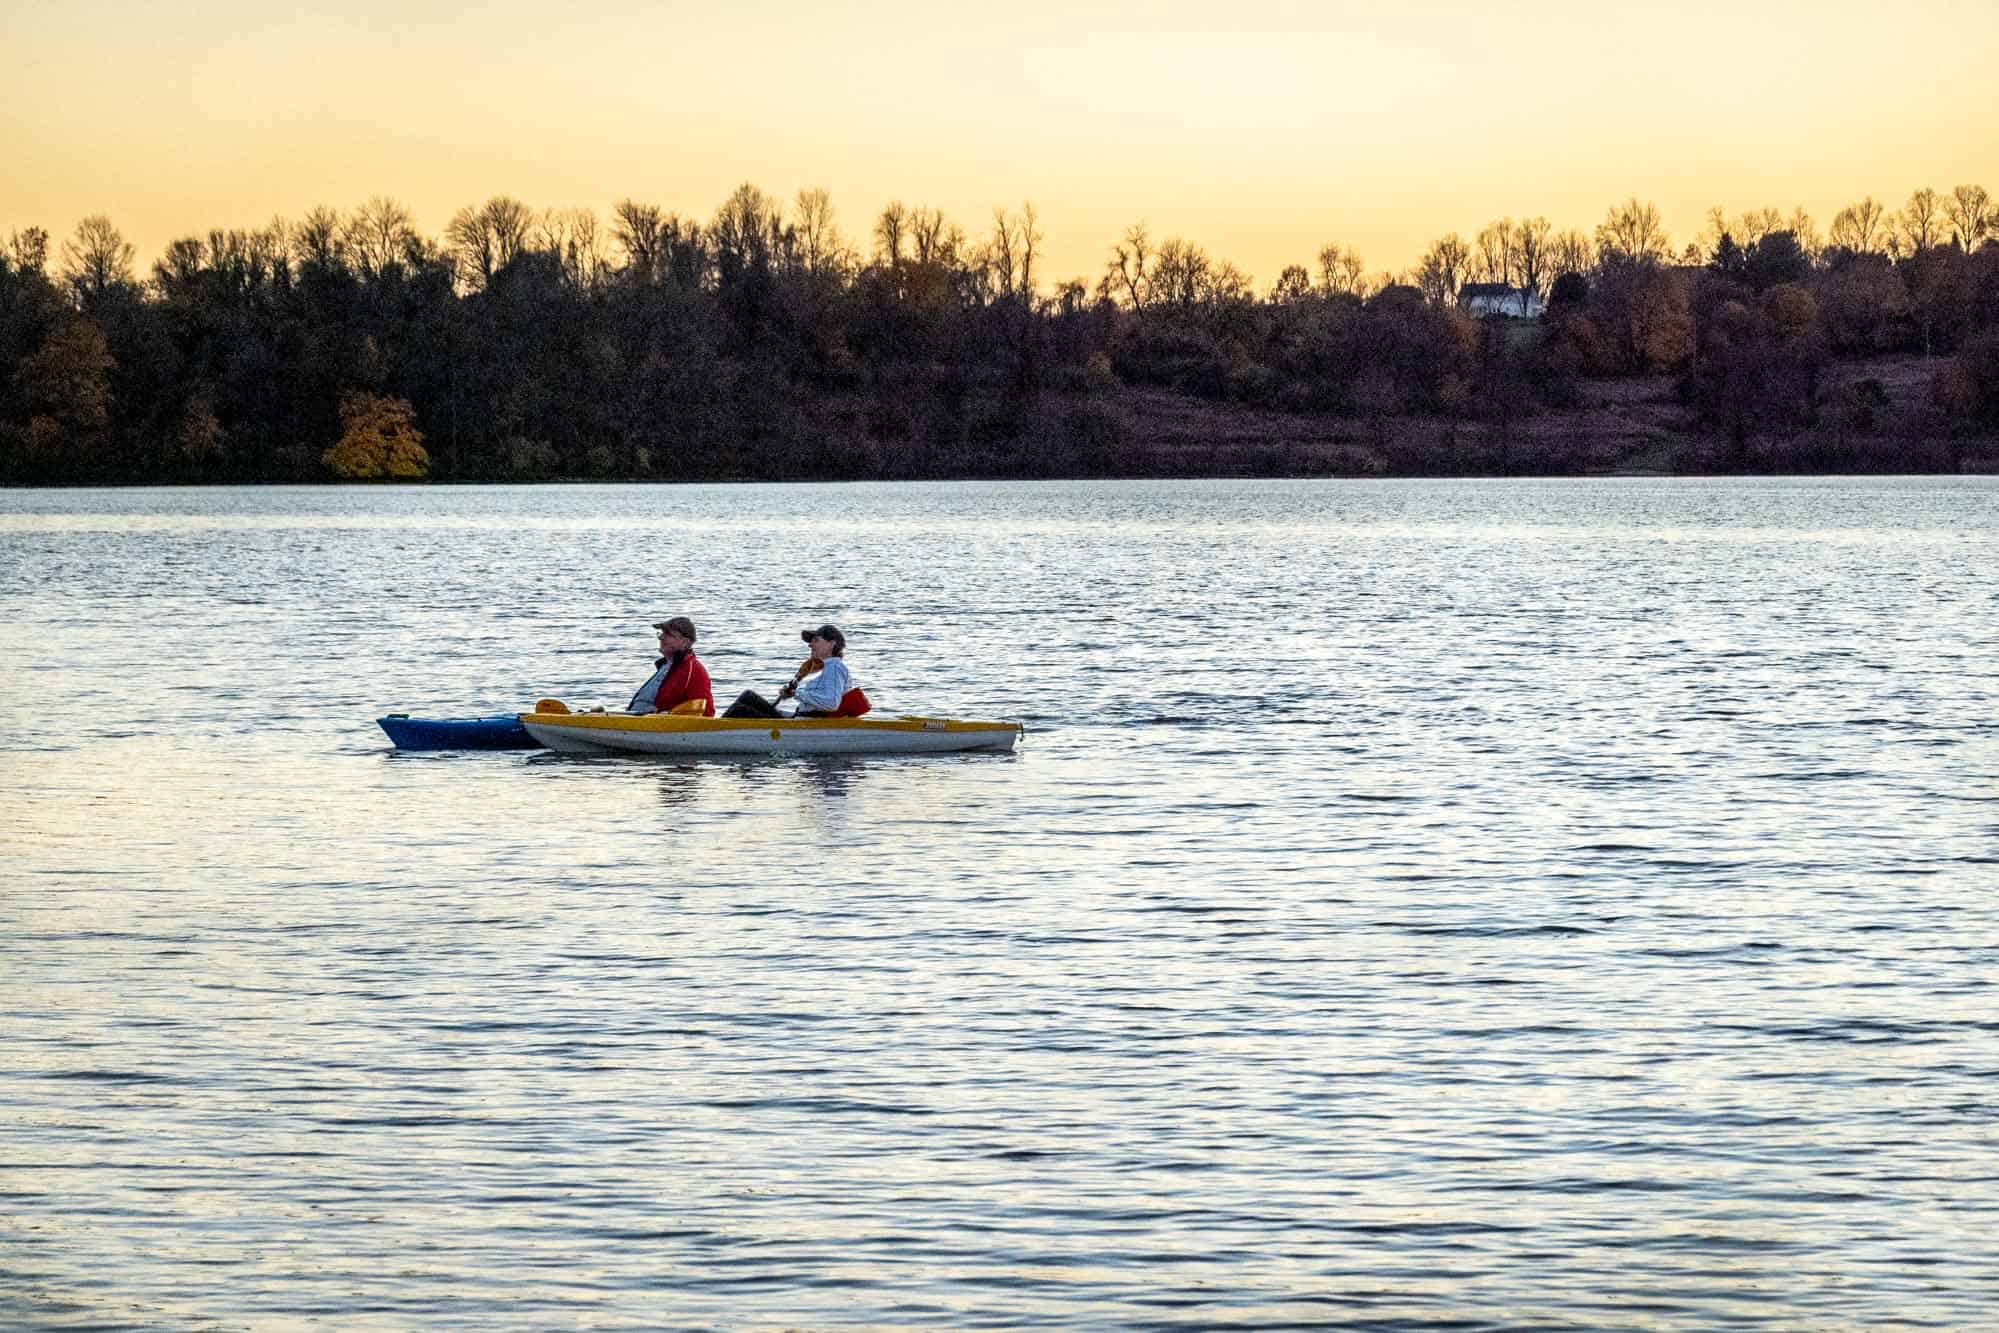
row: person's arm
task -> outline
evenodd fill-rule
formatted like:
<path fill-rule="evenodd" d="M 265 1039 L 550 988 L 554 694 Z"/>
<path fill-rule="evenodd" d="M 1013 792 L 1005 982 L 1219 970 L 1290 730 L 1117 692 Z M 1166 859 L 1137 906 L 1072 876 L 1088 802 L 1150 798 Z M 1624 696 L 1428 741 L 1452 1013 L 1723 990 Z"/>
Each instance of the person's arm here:
<path fill-rule="evenodd" d="M 800 683 L 808 676 L 820 671 L 823 665 L 819 659 L 808 656 L 801 664 L 790 681 L 780 688 L 777 695 L 777 702 L 781 703 L 794 697 Z"/>
<path fill-rule="evenodd" d="M 704 716 L 715 716 L 717 711 L 712 692 L 712 682 L 703 664 L 697 659 L 690 657 L 691 668 L 687 694 L 688 699 L 700 699 L 704 704 Z"/>
<path fill-rule="evenodd" d="M 829 658 L 820 671 L 799 685 L 795 696 L 801 708 L 830 712 L 836 710 L 842 697 L 850 686 L 850 674 L 839 658 Z"/>

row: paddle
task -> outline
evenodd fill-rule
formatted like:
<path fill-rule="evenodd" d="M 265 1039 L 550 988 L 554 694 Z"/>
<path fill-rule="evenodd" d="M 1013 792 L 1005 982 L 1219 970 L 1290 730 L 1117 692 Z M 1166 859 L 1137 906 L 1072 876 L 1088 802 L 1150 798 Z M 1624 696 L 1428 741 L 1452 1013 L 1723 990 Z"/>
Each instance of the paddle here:
<path fill-rule="evenodd" d="M 799 667 L 790 681 L 778 690 L 777 701 L 780 703 L 794 695 L 798 686 L 806 677 L 819 671 L 823 664 L 817 657 L 808 656 Z"/>

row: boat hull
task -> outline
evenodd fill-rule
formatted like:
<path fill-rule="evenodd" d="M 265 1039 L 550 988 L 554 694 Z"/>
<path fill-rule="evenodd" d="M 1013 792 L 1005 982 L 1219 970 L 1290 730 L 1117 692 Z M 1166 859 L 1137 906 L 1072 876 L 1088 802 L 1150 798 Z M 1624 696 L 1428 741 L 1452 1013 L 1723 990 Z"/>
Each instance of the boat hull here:
<path fill-rule="evenodd" d="M 707 718 L 662 714 L 528 713 L 518 719 L 528 734 L 548 749 L 571 753 L 728 754 L 925 754 L 1012 750 L 1023 729 L 1018 723 L 910 717 L 785 719 Z"/>
<path fill-rule="evenodd" d="M 395 713 L 379 719 L 378 724 L 398 749 L 420 751 L 457 750 L 517 750 L 541 748 L 541 744 L 527 732 L 516 715 L 510 713 L 487 717 L 463 719 L 423 719 Z"/>

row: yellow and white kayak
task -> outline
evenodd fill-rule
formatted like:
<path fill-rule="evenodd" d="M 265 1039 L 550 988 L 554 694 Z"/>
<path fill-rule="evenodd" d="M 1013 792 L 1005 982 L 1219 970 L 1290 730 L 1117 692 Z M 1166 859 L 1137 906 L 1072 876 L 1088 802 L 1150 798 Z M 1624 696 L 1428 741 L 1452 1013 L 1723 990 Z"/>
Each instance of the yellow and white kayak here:
<path fill-rule="evenodd" d="M 519 722 L 532 737 L 551 750 L 574 753 L 735 754 L 793 753 L 814 754 L 917 754 L 977 751 L 1011 751 L 1024 729 L 1019 722 L 962 720 L 922 717 L 714 718 L 663 713 L 640 715 L 612 712 L 537 711 L 519 714 Z"/>

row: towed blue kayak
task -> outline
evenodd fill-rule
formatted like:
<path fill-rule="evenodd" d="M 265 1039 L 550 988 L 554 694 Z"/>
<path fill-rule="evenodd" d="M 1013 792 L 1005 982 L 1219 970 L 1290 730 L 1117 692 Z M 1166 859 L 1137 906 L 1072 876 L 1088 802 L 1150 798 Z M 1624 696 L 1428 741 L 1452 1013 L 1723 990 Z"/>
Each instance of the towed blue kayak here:
<path fill-rule="evenodd" d="M 542 748 L 541 743 L 529 734 L 513 713 L 466 719 L 423 719 L 396 712 L 377 720 L 397 749 L 417 751 L 455 750 L 514 750 Z"/>

